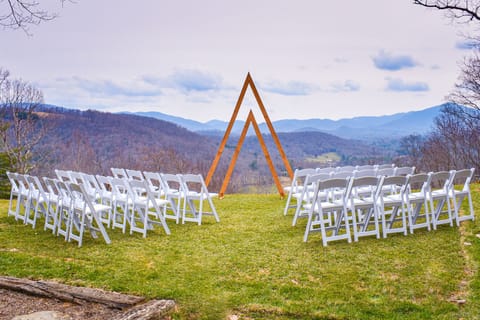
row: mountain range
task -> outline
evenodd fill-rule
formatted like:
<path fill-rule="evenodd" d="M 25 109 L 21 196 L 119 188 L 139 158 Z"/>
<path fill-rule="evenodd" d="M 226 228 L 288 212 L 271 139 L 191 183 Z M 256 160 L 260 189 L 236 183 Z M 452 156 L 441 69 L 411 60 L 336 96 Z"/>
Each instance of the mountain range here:
<path fill-rule="evenodd" d="M 353 138 L 370 141 L 379 138 L 399 138 L 413 133 L 424 134 L 430 131 L 434 122 L 435 117 L 438 116 L 445 104 L 427 108 L 422 110 L 381 116 L 367 116 L 336 120 L 324 119 L 308 119 L 304 120 L 292 119 L 279 120 L 272 123 L 276 131 L 288 133 L 295 132 L 305 132 L 318 131 L 349 139 Z M 174 116 L 158 112 L 139 112 L 133 113 L 141 116 L 150 117 L 174 123 L 191 131 L 206 135 L 222 135 L 225 131 L 228 125 L 228 121 L 215 120 L 211 120 L 207 122 L 201 122 Z M 237 120 L 232 130 L 232 134 L 240 134 L 245 122 L 242 120 Z M 262 132 L 268 132 L 265 122 L 258 125 L 260 126 Z"/>

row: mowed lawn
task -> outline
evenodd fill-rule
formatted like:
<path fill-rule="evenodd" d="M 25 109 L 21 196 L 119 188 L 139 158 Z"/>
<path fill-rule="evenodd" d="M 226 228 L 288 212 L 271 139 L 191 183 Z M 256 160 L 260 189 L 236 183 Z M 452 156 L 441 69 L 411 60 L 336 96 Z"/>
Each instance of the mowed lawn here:
<path fill-rule="evenodd" d="M 480 222 L 462 222 L 461 227 L 440 226 L 437 231 L 418 230 L 412 235 L 389 235 L 388 239 L 362 238 L 358 243 L 334 242 L 327 247 L 322 246 L 320 233 L 312 234 L 307 243 L 302 242 L 306 221 L 302 219 L 296 227 L 291 226 L 292 212 L 286 217 L 282 214 L 285 202 L 276 195 L 241 194 L 225 196 L 224 200 L 214 200 L 222 222 L 216 224 L 212 217 L 206 217 L 202 226 L 191 223 L 175 225 L 172 219 L 168 221 L 172 233 L 169 237 L 159 228 L 149 233 L 146 239 L 137 234 L 122 234 L 120 230 L 108 230 L 113 244 L 107 245 L 100 239 L 94 240 L 87 233 L 83 246 L 79 249 L 76 243 L 67 243 L 38 226 L 35 230 L 7 216 L 8 201 L 0 200 L 0 274 L 35 279 L 50 279 L 74 285 L 94 287 L 150 297 L 175 299 L 179 310 L 173 315 L 175 319 L 224 319 L 234 314 L 242 319 L 480 319 L 480 280 L 478 269 L 480 258 Z M 479 185 L 474 185 L 474 208 L 480 213 Z"/>

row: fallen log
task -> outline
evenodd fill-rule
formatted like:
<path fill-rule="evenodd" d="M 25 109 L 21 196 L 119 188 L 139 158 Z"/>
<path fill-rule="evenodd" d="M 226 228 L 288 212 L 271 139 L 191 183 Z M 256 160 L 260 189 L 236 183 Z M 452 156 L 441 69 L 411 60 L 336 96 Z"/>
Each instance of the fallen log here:
<path fill-rule="evenodd" d="M 63 301 L 76 303 L 81 305 L 85 303 L 98 303 L 113 308 L 122 310 L 136 305 L 146 300 L 143 297 L 128 295 L 96 289 L 83 287 L 76 287 L 48 281 L 38 281 L 4 276 L 0 276 L 0 288 L 11 290 L 36 296 L 57 299 Z"/>
<path fill-rule="evenodd" d="M 142 304 L 138 305 L 131 308 L 117 316 L 112 320 L 145 320 L 160 319 L 167 315 L 170 311 L 175 306 L 175 302 L 172 300 L 152 300 Z"/>

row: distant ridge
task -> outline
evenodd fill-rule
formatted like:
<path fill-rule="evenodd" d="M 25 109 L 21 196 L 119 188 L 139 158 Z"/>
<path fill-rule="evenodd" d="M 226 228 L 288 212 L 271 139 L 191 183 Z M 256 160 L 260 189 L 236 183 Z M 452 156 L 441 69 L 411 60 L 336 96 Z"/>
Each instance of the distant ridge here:
<path fill-rule="evenodd" d="M 444 104 L 420 110 L 381 116 L 367 116 L 336 120 L 324 119 L 308 119 L 304 120 L 292 119 L 279 120 L 272 123 L 277 132 L 300 132 L 319 131 L 335 135 L 344 138 L 353 138 L 357 139 L 370 140 L 387 137 L 392 138 L 397 138 L 414 133 L 421 134 L 425 134 L 431 130 L 435 117 L 439 115 L 441 110 L 447 104 Z M 228 124 L 226 121 L 212 120 L 204 123 L 189 119 L 181 118 L 158 112 L 138 112 L 133 114 L 154 118 L 172 122 L 191 131 L 208 135 L 223 134 Z M 235 134 L 240 134 L 243 127 L 244 121 L 236 121 L 232 131 Z M 266 123 L 259 124 L 262 132 L 266 132 Z"/>

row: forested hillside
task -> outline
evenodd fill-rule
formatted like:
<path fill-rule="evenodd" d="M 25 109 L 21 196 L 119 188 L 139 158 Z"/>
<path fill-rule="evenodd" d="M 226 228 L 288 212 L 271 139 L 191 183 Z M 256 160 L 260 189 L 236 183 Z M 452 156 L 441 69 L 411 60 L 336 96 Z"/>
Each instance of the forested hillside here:
<path fill-rule="evenodd" d="M 109 174 L 110 167 L 118 167 L 176 173 L 195 172 L 206 176 L 221 140 L 219 136 L 205 136 L 194 133 L 167 121 L 129 114 L 115 114 L 96 111 L 80 111 L 61 108 L 45 107 L 38 113 L 48 125 L 49 131 L 37 149 L 39 156 L 35 173 L 52 176 L 55 168 L 83 171 L 98 174 Z M 363 163 L 384 157 L 386 153 L 359 141 L 350 140 L 319 132 L 297 132 L 293 133 L 280 133 L 279 137 L 290 164 L 294 169 L 298 167 L 335 165 L 354 162 Z M 249 135 L 245 141 L 229 186 L 229 192 L 241 191 L 250 186 L 270 186 L 272 182 L 271 175 L 256 135 Z M 238 141 L 238 136 L 231 135 L 211 184 L 212 189 L 217 190 L 220 185 Z M 287 174 L 284 165 L 270 135 L 264 137 L 277 171 L 281 174 Z M 317 162 L 317 158 L 326 152 L 339 156 L 332 162 Z"/>

